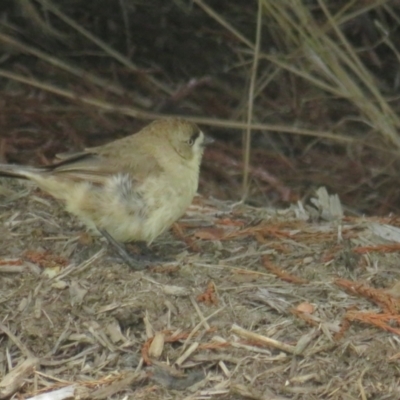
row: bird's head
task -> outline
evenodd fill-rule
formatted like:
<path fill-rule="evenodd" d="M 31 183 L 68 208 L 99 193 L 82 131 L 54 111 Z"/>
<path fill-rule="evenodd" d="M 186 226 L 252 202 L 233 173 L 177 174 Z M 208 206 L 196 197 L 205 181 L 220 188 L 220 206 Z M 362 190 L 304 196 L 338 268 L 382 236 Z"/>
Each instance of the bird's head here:
<path fill-rule="evenodd" d="M 173 118 L 169 119 L 157 121 L 163 124 L 163 130 L 170 144 L 179 155 L 181 157 L 189 162 L 196 162 L 200 164 L 204 149 L 205 146 L 213 141 L 212 139 L 204 135 L 204 134 L 197 125 L 183 119 L 177 118 Z"/>

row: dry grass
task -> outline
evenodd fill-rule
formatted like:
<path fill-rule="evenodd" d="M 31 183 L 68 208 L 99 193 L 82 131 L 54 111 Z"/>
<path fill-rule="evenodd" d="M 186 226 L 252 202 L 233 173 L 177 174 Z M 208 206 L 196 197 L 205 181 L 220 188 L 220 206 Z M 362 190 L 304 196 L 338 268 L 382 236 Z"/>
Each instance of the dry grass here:
<path fill-rule="evenodd" d="M 285 210 L 258 209 L 198 198 L 175 230 L 180 237 L 167 233 L 155 245 L 153 250 L 170 261 L 137 273 L 113 259 L 99 239 L 89 242 L 76 223 L 55 202 L 29 187 L 2 180 L 2 187 L 7 189 L 0 215 L 3 240 L 0 247 L 0 397 L 5 398 L 15 393 L 23 399 L 45 393 L 96 399 L 272 399 L 369 398 L 394 399 L 399 396 L 397 367 L 399 324 L 399 302 L 397 256 L 400 233 L 398 219 L 375 219 L 341 218 L 340 202 L 320 192 L 313 206 L 298 205 Z"/>

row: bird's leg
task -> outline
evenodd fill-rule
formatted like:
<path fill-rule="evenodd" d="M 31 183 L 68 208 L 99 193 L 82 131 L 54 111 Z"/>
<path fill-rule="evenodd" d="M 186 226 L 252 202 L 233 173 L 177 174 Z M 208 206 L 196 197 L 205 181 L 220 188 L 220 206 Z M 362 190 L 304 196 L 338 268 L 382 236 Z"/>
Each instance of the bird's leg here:
<path fill-rule="evenodd" d="M 140 251 L 140 254 L 145 257 L 151 258 L 155 258 L 153 253 L 149 248 L 146 242 L 142 241 L 136 241 L 134 244 L 137 246 Z"/>
<path fill-rule="evenodd" d="M 137 270 L 141 270 L 149 267 L 138 257 L 134 257 L 130 254 L 128 252 L 123 244 L 115 240 L 106 230 L 102 229 L 97 229 L 106 239 L 112 246 L 114 250 L 127 264 L 130 267 Z"/>
<path fill-rule="evenodd" d="M 148 262 L 151 263 L 162 263 L 174 261 L 174 259 L 171 259 L 170 255 L 160 254 L 149 248 L 148 244 L 144 241 L 135 241 L 134 244 L 136 247 L 140 252 L 140 256 Z"/>

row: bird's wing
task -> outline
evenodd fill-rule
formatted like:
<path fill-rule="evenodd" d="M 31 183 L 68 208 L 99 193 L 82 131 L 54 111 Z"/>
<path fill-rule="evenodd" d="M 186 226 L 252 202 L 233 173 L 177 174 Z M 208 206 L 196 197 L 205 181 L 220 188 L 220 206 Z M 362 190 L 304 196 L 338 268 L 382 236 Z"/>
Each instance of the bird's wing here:
<path fill-rule="evenodd" d="M 59 155 L 62 160 L 44 168 L 46 172 L 56 175 L 64 176 L 66 178 L 74 180 L 85 180 L 97 184 L 102 184 L 110 175 L 114 175 L 120 173 L 126 173 L 130 175 L 134 181 L 141 181 L 146 177 L 160 174 L 163 170 L 156 158 L 149 154 L 137 152 L 133 152 L 132 157 L 119 157 L 115 154 L 98 151 L 102 148 L 93 148 L 82 152 Z"/>

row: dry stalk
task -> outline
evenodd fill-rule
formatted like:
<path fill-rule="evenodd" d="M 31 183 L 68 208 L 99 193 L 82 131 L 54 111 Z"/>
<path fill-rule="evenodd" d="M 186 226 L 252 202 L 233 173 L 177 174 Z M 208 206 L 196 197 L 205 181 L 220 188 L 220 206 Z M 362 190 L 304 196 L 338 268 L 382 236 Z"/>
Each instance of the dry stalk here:
<path fill-rule="evenodd" d="M 296 347 L 268 337 L 249 331 L 235 324 L 231 327 L 232 332 L 243 338 L 253 340 L 267 346 L 273 347 L 284 351 L 293 354 L 298 354 Z"/>
<path fill-rule="evenodd" d="M 132 106 L 120 106 L 95 98 L 79 95 L 69 90 L 65 89 L 11 72 L 0 68 L 0 76 L 46 91 L 71 100 L 99 108 L 105 112 L 116 113 L 139 119 L 157 119 L 163 117 L 170 117 L 173 115 L 165 115 L 158 113 L 141 110 Z M 249 127 L 253 130 L 283 132 L 296 135 L 315 137 L 325 139 L 346 143 L 356 143 L 357 140 L 348 136 L 335 134 L 330 132 L 317 131 L 289 126 L 260 123 L 252 123 Z M 183 117 L 192 122 L 204 125 L 235 129 L 245 129 L 248 125 L 244 122 L 184 115 Z"/>
<path fill-rule="evenodd" d="M 87 39 L 94 43 L 100 48 L 107 54 L 118 61 L 123 65 L 132 71 L 136 73 L 139 69 L 135 64 L 126 57 L 107 44 L 102 40 L 95 36 L 76 22 L 71 18 L 65 15 L 60 9 L 55 6 L 48 0 L 36 0 L 60 19 L 79 33 Z M 168 94 L 172 95 L 173 91 L 166 85 L 153 77 L 149 76 L 146 78 L 156 87 L 162 91 Z"/>
<path fill-rule="evenodd" d="M 286 57 L 286 61 L 279 57 L 262 54 L 262 56 L 275 63 L 281 67 L 307 80 L 312 84 L 322 89 L 347 100 L 359 109 L 366 123 L 372 125 L 377 133 L 382 135 L 399 149 L 400 147 L 400 138 L 396 131 L 400 125 L 400 120 L 379 91 L 371 75 L 366 69 L 356 53 L 339 28 L 337 19 L 330 14 L 324 2 L 319 0 L 319 4 L 327 19 L 327 26 L 332 29 L 339 42 L 332 39 L 326 32 L 326 28 L 319 26 L 311 15 L 306 5 L 300 2 L 293 3 L 292 12 L 287 13 L 287 4 L 283 2 L 274 2 L 270 0 L 263 0 L 266 12 L 278 25 L 285 36 L 286 47 L 294 50 Z M 320 77 L 315 77 L 315 70 Z"/>
<path fill-rule="evenodd" d="M 251 123 L 253 119 L 253 111 L 255 91 L 255 86 L 256 82 L 258 65 L 260 54 L 261 37 L 262 27 L 262 1 L 258 0 L 257 25 L 252 68 L 251 71 L 248 99 L 247 114 L 247 127 L 245 132 L 244 147 L 244 160 L 242 192 L 242 199 L 245 200 L 247 196 L 248 192 L 250 162 L 251 142 Z"/>

